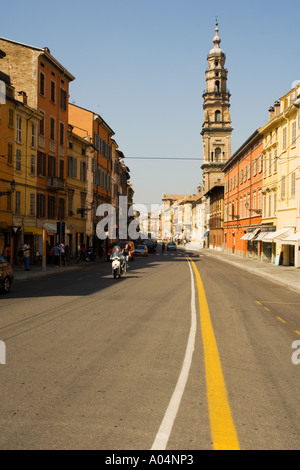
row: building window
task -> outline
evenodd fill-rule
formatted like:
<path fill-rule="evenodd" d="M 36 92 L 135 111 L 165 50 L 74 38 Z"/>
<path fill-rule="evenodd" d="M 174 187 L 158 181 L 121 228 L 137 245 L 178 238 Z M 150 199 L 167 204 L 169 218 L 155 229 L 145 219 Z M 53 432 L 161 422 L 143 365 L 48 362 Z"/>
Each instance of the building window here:
<path fill-rule="evenodd" d="M 265 194 L 263 197 L 263 216 L 266 217 L 267 215 L 267 198 Z"/>
<path fill-rule="evenodd" d="M 35 194 L 31 193 L 33 194 L 30 194 L 30 216 L 35 216 L 36 204 L 35 198 Z"/>
<path fill-rule="evenodd" d="M 21 172 L 21 151 L 22 150 L 18 149 L 16 151 L 16 171 Z"/>
<path fill-rule="evenodd" d="M 75 178 L 77 178 L 77 158 L 69 156 L 68 159 L 68 177 Z"/>
<path fill-rule="evenodd" d="M 62 220 L 65 218 L 65 200 L 63 198 L 59 198 L 59 204 L 58 213 L 58 217 L 61 221 Z"/>
<path fill-rule="evenodd" d="M 51 79 L 50 92 L 50 99 L 52 103 L 55 103 L 56 99 L 56 83 L 52 80 Z"/>
<path fill-rule="evenodd" d="M 253 191 L 253 208 L 255 212 L 257 208 L 257 195 L 256 191 Z"/>
<path fill-rule="evenodd" d="M 60 146 L 64 146 L 65 138 L 65 127 L 64 123 L 60 123 L 60 133 L 59 140 Z"/>
<path fill-rule="evenodd" d="M 220 148 L 216 148 L 215 151 L 215 162 L 220 162 L 221 160 L 221 150 Z"/>
<path fill-rule="evenodd" d="M 272 152 L 269 152 L 269 177 L 272 173 Z"/>
<path fill-rule="evenodd" d="M 50 140 L 55 141 L 55 119 L 52 117 L 50 117 Z"/>
<path fill-rule="evenodd" d="M 292 124 L 292 145 L 294 146 L 296 143 L 296 129 L 297 131 L 296 125 L 296 121 L 293 121 Z"/>
<path fill-rule="evenodd" d="M 39 151 L 37 157 L 37 172 L 38 176 L 46 176 L 46 154 L 42 152 Z"/>
<path fill-rule="evenodd" d="M 40 122 L 39 129 L 39 133 L 41 136 L 45 136 L 45 117 L 43 112 L 41 111 L 39 112 L 44 115 L 43 116 L 43 117 Z"/>
<path fill-rule="evenodd" d="M 49 155 L 48 158 L 48 176 L 51 177 L 55 177 L 56 175 L 56 161 L 55 157 Z"/>
<path fill-rule="evenodd" d="M 45 195 L 40 193 L 38 194 L 37 195 L 37 217 L 41 218 L 45 218 Z"/>
<path fill-rule="evenodd" d="M 20 191 L 16 191 L 15 194 L 15 213 L 16 215 L 20 215 L 20 205 L 21 197 L 20 199 L 21 194 Z"/>
<path fill-rule="evenodd" d="M 220 92 L 220 83 L 218 79 L 215 83 L 215 92 L 218 93 Z"/>
<path fill-rule="evenodd" d="M 45 76 L 43 72 L 40 72 L 40 81 L 39 86 L 40 84 L 39 89 L 40 95 L 45 96 Z"/>
<path fill-rule="evenodd" d="M 31 155 L 30 168 L 30 172 L 31 176 L 35 176 L 36 174 L 36 157 L 35 155 Z"/>
<path fill-rule="evenodd" d="M 221 122 L 221 113 L 218 109 L 216 112 L 215 110 L 215 122 Z"/>
<path fill-rule="evenodd" d="M 73 208 L 73 204 L 74 190 L 68 190 L 68 216 L 70 217 L 74 216 Z"/>
<path fill-rule="evenodd" d="M 67 107 L 67 93 L 64 89 L 60 88 L 60 108 L 65 111 L 66 111 Z"/>
<path fill-rule="evenodd" d="M 53 196 L 48 196 L 48 218 L 51 219 L 55 219 L 55 197 Z"/>
<path fill-rule="evenodd" d="M 20 116 L 17 116 L 17 142 L 20 143 L 21 143 L 22 137 L 22 120 Z"/>
<path fill-rule="evenodd" d="M 80 164 L 80 180 L 82 181 L 86 181 L 86 163 L 81 161 Z"/>
<path fill-rule="evenodd" d="M 13 161 L 13 144 L 9 143 L 8 143 L 8 159 L 7 163 L 10 165 L 12 165 Z"/>
<path fill-rule="evenodd" d="M 277 193 L 275 193 L 273 199 L 274 212 L 274 216 L 276 215 L 277 211 Z"/>
<path fill-rule="evenodd" d="M 253 164 L 253 176 L 256 176 L 257 174 L 257 159 L 254 159 Z"/>
<path fill-rule="evenodd" d="M 32 148 L 36 148 L 36 124 L 32 124 L 31 127 L 31 146 Z"/>
<path fill-rule="evenodd" d="M 296 172 L 293 172 L 291 175 L 291 197 L 295 197 L 296 195 Z"/>
<path fill-rule="evenodd" d="M 286 176 L 283 176 L 281 180 L 281 198 L 284 199 L 286 198 Z"/>
<path fill-rule="evenodd" d="M 282 149 L 284 152 L 287 148 L 287 127 L 285 126 L 282 131 L 283 132 L 282 137 Z"/>
<path fill-rule="evenodd" d="M 11 128 L 15 127 L 14 126 L 14 110 L 10 108 L 9 107 L 8 122 L 8 126 Z"/>
<path fill-rule="evenodd" d="M 274 151 L 274 172 L 275 174 L 278 170 L 278 153 L 276 148 Z"/>
<path fill-rule="evenodd" d="M 273 195 L 269 194 L 269 199 L 268 197 L 269 201 L 268 213 L 268 217 L 271 217 L 272 213 L 272 196 Z"/>

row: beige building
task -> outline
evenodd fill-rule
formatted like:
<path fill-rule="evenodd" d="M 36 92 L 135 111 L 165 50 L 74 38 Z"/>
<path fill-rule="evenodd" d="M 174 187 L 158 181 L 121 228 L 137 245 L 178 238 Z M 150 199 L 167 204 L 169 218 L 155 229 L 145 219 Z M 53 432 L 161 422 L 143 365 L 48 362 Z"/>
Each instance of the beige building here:
<path fill-rule="evenodd" d="M 264 149 L 263 153 L 264 169 L 263 198 L 263 218 L 262 223 L 266 225 L 273 225 L 276 230 L 266 235 L 263 240 L 264 246 L 269 245 L 273 263 L 287 265 L 299 265 L 299 245 L 294 237 L 297 230 L 297 220 L 299 209 L 299 122 L 299 115 L 298 108 L 293 104 L 300 92 L 300 85 L 297 85 L 283 96 L 269 109 L 270 115 L 269 122 L 261 128 L 260 132 L 264 135 Z"/>

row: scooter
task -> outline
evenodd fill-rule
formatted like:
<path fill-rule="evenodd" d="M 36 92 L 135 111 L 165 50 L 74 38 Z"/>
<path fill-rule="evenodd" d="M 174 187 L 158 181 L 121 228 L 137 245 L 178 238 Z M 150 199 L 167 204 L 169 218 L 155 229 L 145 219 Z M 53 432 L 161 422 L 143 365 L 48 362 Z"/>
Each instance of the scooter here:
<path fill-rule="evenodd" d="M 121 276 L 121 275 L 126 273 L 127 269 L 127 265 L 126 260 L 123 259 L 118 256 L 113 256 L 110 258 L 112 262 L 112 274 L 114 279 L 122 277 Z"/>

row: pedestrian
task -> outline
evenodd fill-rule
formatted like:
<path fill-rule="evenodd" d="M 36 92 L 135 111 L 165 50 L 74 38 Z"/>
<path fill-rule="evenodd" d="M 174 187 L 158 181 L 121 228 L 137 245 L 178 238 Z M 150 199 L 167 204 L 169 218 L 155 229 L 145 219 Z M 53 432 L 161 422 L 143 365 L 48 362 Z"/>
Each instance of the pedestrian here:
<path fill-rule="evenodd" d="M 59 247 L 61 255 L 62 266 L 63 265 L 65 265 L 65 247 L 63 243 L 60 243 Z"/>
<path fill-rule="evenodd" d="M 4 255 L 6 259 L 8 262 L 9 263 L 10 263 L 11 255 L 11 247 L 9 243 L 5 248 L 4 253 Z"/>
<path fill-rule="evenodd" d="M 163 241 L 162 246 L 162 253 L 164 253 L 165 249 L 165 244 Z"/>
<path fill-rule="evenodd" d="M 57 245 L 55 245 L 53 249 L 54 259 L 54 263 L 57 268 L 59 267 L 60 250 L 59 246 Z"/>
<path fill-rule="evenodd" d="M 25 243 L 23 247 L 23 254 L 25 267 L 25 271 L 30 271 L 29 267 L 30 261 L 30 247 L 29 245 Z"/>

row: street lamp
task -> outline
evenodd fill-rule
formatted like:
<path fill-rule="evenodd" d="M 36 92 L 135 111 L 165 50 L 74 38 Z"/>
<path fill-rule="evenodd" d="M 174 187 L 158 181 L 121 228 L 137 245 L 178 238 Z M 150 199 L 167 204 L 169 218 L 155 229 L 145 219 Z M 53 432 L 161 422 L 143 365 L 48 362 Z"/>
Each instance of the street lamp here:
<path fill-rule="evenodd" d="M 16 184 L 14 179 L 10 184 L 11 189 L 7 191 L 1 191 L 0 193 L 0 197 L 5 195 L 7 196 L 15 191 L 15 188 Z"/>

